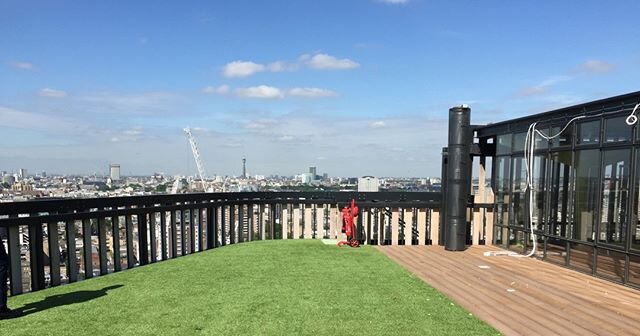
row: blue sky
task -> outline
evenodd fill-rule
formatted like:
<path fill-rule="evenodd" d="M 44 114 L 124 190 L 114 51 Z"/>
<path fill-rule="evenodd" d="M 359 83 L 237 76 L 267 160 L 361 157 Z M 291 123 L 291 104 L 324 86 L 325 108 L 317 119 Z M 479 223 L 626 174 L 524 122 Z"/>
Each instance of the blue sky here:
<path fill-rule="evenodd" d="M 465 102 L 472 106 L 472 123 L 493 122 L 638 90 L 640 70 L 640 28 L 637 17 L 640 7 L 637 1 L 538 1 L 534 2 L 397 0 L 287 1 L 178 1 L 30 2 L 0 0 L 0 170 L 28 169 L 33 172 L 106 173 L 109 163 L 120 163 L 124 174 L 149 174 L 158 170 L 169 174 L 194 174 L 195 168 L 182 127 L 193 127 L 208 174 L 240 175 L 241 157 L 246 157 L 250 174 L 297 174 L 314 165 L 331 175 L 439 176 L 441 147 L 445 146 L 448 107 Z"/>

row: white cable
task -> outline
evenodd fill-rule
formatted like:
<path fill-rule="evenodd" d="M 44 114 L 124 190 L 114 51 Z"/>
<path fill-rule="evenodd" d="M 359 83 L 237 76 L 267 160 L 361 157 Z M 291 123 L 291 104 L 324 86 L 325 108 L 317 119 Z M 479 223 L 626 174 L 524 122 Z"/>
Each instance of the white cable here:
<path fill-rule="evenodd" d="M 640 107 L 640 103 L 639 103 L 637 104 L 636 104 L 632 112 L 626 119 L 626 121 L 627 125 L 631 126 L 638 122 L 638 118 L 635 114 L 637 109 Z"/>
<path fill-rule="evenodd" d="M 534 225 L 533 220 L 533 209 L 534 203 L 533 194 L 534 188 L 534 169 L 535 135 L 537 134 L 548 141 L 560 136 L 574 121 L 587 117 L 583 115 L 581 116 L 575 117 L 568 121 L 566 125 L 555 135 L 546 135 L 536 128 L 537 122 L 531 123 L 525 136 L 524 152 L 526 175 L 526 183 L 525 192 L 529 189 L 529 215 L 528 222 L 531 232 L 531 236 L 533 243 L 532 250 L 526 255 L 510 255 L 508 256 L 523 257 L 530 257 L 534 255 L 537 249 L 537 236 L 535 232 L 538 224 Z M 640 104 L 638 104 L 634 110 L 636 110 Z"/>

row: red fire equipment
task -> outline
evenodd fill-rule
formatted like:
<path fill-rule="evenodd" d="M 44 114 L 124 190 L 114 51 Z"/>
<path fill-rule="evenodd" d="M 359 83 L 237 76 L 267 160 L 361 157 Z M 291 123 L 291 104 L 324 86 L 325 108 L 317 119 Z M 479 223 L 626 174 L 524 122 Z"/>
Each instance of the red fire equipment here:
<path fill-rule="evenodd" d="M 337 244 L 339 247 L 343 245 L 348 245 L 352 247 L 359 247 L 359 242 L 355 238 L 355 219 L 358 215 L 358 208 L 355 203 L 355 200 L 352 200 L 349 207 L 345 206 L 342 210 L 342 215 L 343 221 L 342 232 L 346 233 L 347 239 L 339 242 Z"/>

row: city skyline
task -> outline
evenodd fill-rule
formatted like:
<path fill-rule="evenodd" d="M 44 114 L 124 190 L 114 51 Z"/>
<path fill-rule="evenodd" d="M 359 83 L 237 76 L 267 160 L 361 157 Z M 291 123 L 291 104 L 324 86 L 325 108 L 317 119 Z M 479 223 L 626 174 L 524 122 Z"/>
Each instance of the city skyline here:
<path fill-rule="evenodd" d="M 1 169 L 83 174 L 106 172 L 109 163 L 121 163 L 123 175 L 146 175 L 159 170 L 169 175 L 196 175 L 196 166 L 182 128 L 191 127 L 208 175 L 240 175 L 242 158 L 247 158 L 247 174 L 296 175 L 315 165 L 332 176 L 440 176 L 440 149 L 446 145 L 447 108 L 464 103 L 471 105 L 473 124 L 485 124 L 636 90 L 640 68 L 640 46 L 627 42 L 636 40 L 635 13 L 639 3 L 543 2 L 494 6 L 476 2 L 406 1 L 363 0 L 359 1 L 287 2 L 236 1 L 229 3 L 194 2 L 158 5 L 151 1 L 95 3 L 27 3 L 0 0 L 0 131 L 3 135 L 0 151 Z"/>

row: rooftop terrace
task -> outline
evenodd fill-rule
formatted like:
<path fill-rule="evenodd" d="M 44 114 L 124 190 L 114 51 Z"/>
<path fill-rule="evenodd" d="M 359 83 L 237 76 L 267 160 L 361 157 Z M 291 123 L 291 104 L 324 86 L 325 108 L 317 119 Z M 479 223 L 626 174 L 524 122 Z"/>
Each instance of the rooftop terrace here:
<path fill-rule="evenodd" d="M 264 334 L 269 335 L 338 335 L 342 334 L 397 335 L 496 335 L 496 331 L 399 266 L 371 247 L 352 249 L 323 244 L 319 241 L 283 240 L 252 242 L 206 251 L 185 257 L 68 285 L 22 295 L 10 298 L 10 305 L 26 310 L 28 315 L 20 319 L 0 321 L 0 331 L 10 330 L 10 335 L 91 335 L 115 334 L 120 335 Z"/>

